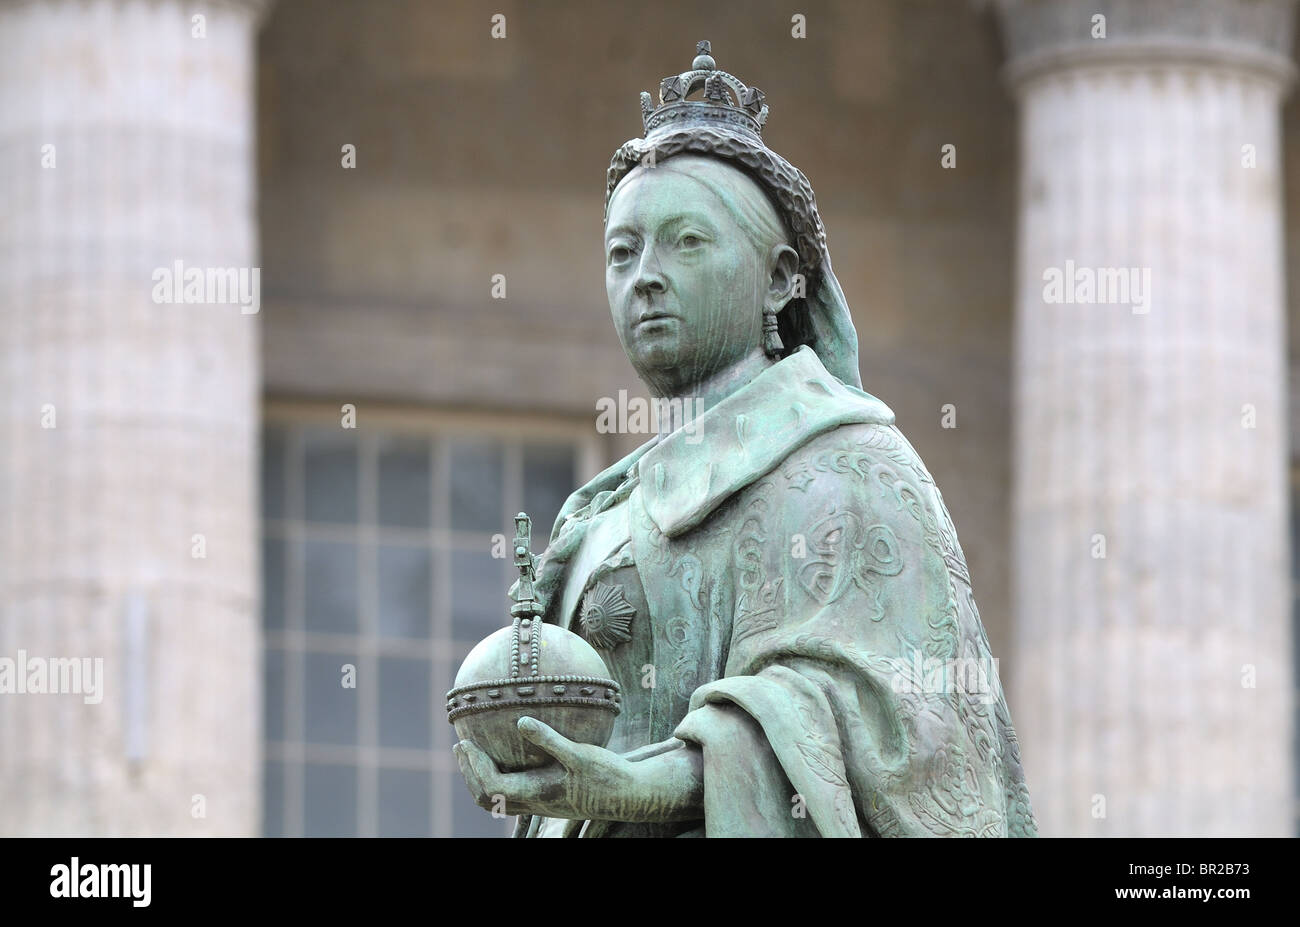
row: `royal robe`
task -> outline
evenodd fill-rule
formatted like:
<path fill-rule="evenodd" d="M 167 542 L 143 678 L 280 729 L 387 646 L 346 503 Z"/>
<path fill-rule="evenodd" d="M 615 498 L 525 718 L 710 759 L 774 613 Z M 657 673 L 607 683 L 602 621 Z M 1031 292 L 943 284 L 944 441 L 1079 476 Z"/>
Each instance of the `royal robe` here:
<path fill-rule="evenodd" d="M 830 376 L 814 351 L 803 346 L 685 426 L 651 441 L 574 493 L 561 512 L 538 566 L 537 593 L 547 620 L 583 634 L 599 648 L 625 695 L 611 748 L 635 760 L 691 744 L 703 752 L 703 820 L 666 824 L 520 819 L 519 835 L 896 836 L 1035 836 L 1036 828 L 1013 726 L 973 595 L 966 562 L 939 489 L 883 402 Z"/>

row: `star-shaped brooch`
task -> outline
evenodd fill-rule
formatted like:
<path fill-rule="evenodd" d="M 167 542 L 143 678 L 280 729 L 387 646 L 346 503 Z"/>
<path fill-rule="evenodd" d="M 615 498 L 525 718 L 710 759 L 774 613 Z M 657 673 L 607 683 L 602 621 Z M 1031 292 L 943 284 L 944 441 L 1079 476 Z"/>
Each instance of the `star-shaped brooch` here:
<path fill-rule="evenodd" d="M 620 586 L 598 582 L 585 594 L 580 614 L 580 621 L 584 635 L 594 646 L 603 649 L 612 649 L 630 640 L 629 624 L 635 615 L 635 608 L 628 602 Z"/>

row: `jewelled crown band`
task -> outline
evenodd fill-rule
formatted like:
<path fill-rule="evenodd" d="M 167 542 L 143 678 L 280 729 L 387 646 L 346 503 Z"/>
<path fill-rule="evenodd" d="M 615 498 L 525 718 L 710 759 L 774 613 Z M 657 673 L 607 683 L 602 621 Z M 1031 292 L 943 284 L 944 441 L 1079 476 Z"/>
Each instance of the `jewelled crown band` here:
<path fill-rule="evenodd" d="M 644 92 L 640 95 L 644 127 L 647 137 L 657 129 L 675 122 L 723 125 L 751 134 L 761 142 L 761 129 L 766 121 L 768 112 L 763 91 L 746 85 L 733 75 L 717 69 L 708 40 L 697 43 L 697 55 L 688 71 L 664 78 L 661 82 L 659 97 L 660 105 L 656 108 L 649 93 Z M 704 94 L 703 101 L 686 101 L 689 95 L 702 87 Z"/>

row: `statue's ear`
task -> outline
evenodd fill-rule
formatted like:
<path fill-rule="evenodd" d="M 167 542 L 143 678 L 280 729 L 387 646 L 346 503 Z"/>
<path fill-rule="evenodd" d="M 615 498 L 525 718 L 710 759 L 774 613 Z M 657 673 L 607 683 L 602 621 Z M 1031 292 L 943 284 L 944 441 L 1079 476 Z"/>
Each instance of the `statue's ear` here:
<path fill-rule="evenodd" d="M 793 297 L 799 261 L 796 251 L 787 244 L 779 243 L 773 247 L 768 256 L 769 286 L 765 302 L 765 309 L 779 313 Z"/>

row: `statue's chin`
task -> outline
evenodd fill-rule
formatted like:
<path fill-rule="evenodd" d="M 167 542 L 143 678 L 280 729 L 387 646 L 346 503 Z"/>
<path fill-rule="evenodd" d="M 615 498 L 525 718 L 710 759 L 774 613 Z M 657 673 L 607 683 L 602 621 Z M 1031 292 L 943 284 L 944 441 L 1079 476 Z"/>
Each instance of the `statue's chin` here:
<path fill-rule="evenodd" d="M 640 377 L 648 383 L 658 383 L 666 379 L 673 379 L 679 372 L 680 352 L 676 343 L 667 341 L 646 342 L 642 341 L 632 346 L 628 353 L 628 359 Z"/>

